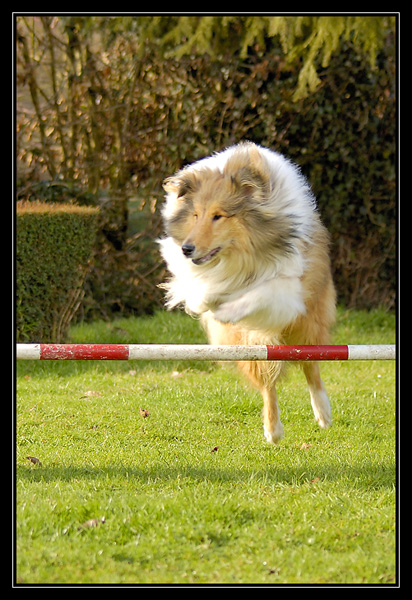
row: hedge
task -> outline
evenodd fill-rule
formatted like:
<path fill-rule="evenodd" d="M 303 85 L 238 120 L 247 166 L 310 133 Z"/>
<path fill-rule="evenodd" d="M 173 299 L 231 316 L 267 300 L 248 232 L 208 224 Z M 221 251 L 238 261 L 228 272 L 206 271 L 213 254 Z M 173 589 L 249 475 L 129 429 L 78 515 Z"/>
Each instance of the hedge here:
<path fill-rule="evenodd" d="M 64 342 L 68 327 L 78 308 L 83 296 L 83 285 L 92 255 L 98 223 L 99 210 L 94 207 L 82 207 L 71 205 L 56 205 L 38 202 L 17 202 L 16 222 L 16 341 L 27 342 Z"/>

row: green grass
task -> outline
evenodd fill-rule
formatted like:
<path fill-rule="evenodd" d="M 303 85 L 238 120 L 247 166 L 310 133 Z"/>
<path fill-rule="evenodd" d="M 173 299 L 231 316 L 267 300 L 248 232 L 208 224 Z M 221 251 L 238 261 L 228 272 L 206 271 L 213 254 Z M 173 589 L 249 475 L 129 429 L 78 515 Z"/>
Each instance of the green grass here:
<path fill-rule="evenodd" d="M 395 365 L 391 362 L 324 363 L 321 372 L 332 403 L 333 425 L 328 431 L 319 430 L 314 421 L 304 377 L 297 366 L 290 368 L 288 378 L 278 387 L 285 437 L 276 448 L 264 442 L 261 420 L 261 398 L 230 368 L 207 363 L 73 362 L 48 362 L 28 361 L 17 364 L 16 457 L 16 579 L 18 583 L 291 583 L 396 583 L 395 477 Z M 71 329 L 71 342 L 127 343 L 151 342 L 200 343 L 205 340 L 197 322 L 182 314 L 158 313 L 155 317 L 76 326 Z M 334 343 L 395 343 L 395 318 L 382 312 L 341 312 L 335 330 Z M 26 456 L 38 457 L 42 464 L 32 464 Z M 139 408 L 149 410 L 149 417 L 142 418 Z"/>

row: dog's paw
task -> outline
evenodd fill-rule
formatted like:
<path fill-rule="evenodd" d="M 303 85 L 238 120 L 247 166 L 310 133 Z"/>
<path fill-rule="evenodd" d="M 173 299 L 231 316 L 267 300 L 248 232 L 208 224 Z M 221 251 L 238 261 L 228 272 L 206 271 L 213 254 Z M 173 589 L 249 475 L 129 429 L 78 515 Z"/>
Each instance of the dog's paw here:
<path fill-rule="evenodd" d="M 283 428 L 282 424 L 279 420 L 278 422 L 272 431 L 267 430 L 266 426 L 265 428 L 264 426 L 264 434 L 266 441 L 272 444 L 276 444 L 282 439 L 283 435 Z"/>
<path fill-rule="evenodd" d="M 329 428 L 331 424 L 331 415 L 327 413 L 322 414 L 318 413 L 317 415 L 315 412 L 315 419 L 318 424 L 320 428 L 325 429 Z"/>
<path fill-rule="evenodd" d="M 331 425 L 331 409 L 328 397 L 326 392 L 323 388 L 311 393 L 311 401 L 312 407 L 316 421 L 321 428 L 326 429 Z"/>
<path fill-rule="evenodd" d="M 222 303 L 213 313 L 214 318 L 219 321 L 223 323 L 236 323 L 247 316 L 250 311 L 248 303 L 241 299 L 239 300 Z"/>

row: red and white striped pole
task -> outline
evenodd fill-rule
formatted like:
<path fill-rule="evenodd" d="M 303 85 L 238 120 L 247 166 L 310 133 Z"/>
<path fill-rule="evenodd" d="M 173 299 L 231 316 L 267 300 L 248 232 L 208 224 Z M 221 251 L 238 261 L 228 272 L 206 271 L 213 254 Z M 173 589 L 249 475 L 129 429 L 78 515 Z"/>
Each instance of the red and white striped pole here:
<path fill-rule="evenodd" d="M 164 344 L 17 344 L 16 359 L 21 360 L 190 360 L 213 361 L 318 361 L 371 360 L 396 360 L 396 345 L 254 345 L 250 346 L 234 345 L 186 345 Z"/>

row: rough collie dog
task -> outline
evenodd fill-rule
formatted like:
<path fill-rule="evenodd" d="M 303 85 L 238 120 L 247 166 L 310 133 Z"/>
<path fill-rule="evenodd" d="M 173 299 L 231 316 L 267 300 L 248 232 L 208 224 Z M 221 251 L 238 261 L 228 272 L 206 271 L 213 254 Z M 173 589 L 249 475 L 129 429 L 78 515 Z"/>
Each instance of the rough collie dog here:
<path fill-rule="evenodd" d="M 297 167 L 279 154 L 251 143 L 241 143 L 191 165 L 165 180 L 166 201 L 162 211 L 167 238 L 159 240 L 162 254 L 173 277 L 166 284 L 168 309 L 182 304 L 190 315 L 200 315 L 211 344 L 328 344 L 330 327 L 335 317 L 335 293 L 331 275 L 328 247 L 328 234 L 320 220 L 311 189 Z M 284 362 L 266 362 L 243 362 L 237 363 L 263 395 L 264 434 L 268 442 L 277 443 L 284 433 L 280 419 L 275 384 L 284 369 Z M 330 404 L 316 362 L 301 362 L 308 383 L 313 411 L 317 422 L 325 429 L 331 422 Z"/>

